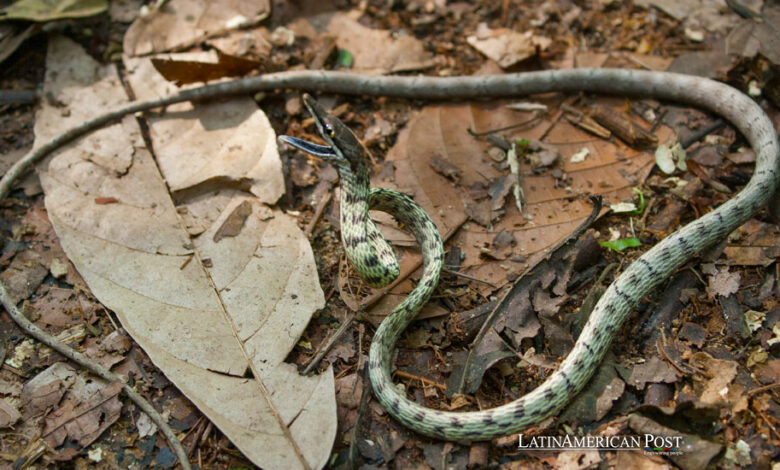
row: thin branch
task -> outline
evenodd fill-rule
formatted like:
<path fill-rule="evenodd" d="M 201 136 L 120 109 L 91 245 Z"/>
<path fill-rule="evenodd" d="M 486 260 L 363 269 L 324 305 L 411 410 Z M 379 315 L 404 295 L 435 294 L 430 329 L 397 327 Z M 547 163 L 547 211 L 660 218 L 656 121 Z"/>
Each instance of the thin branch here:
<path fill-rule="evenodd" d="M 0 300 L 10 316 L 25 333 L 51 348 L 67 358 L 85 368 L 105 380 L 111 382 L 117 381 L 122 382 L 125 394 L 144 412 L 152 419 L 166 438 L 178 457 L 183 469 L 192 470 L 186 453 L 177 437 L 156 409 L 118 375 L 75 350 L 67 346 L 45 332 L 28 320 L 14 303 L 4 283 L 0 282 Z"/>
<path fill-rule="evenodd" d="M 347 319 L 342 323 L 336 331 L 326 342 L 321 344 L 315 355 L 308 364 L 302 373 L 303 375 L 307 375 L 314 369 L 316 369 L 322 359 L 328 352 L 339 338 L 344 334 L 352 323 L 356 316 L 354 312 L 350 312 Z"/>

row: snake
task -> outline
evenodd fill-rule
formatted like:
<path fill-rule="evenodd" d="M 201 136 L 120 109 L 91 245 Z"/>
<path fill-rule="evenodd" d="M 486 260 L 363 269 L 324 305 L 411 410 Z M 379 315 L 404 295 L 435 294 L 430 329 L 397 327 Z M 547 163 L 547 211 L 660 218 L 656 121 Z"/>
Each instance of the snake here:
<path fill-rule="evenodd" d="M 370 188 L 366 151 L 352 131 L 337 118 L 329 114 L 310 95 L 304 95 L 303 102 L 312 116 L 325 146 L 289 136 L 280 136 L 281 141 L 333 164 L 339 173 L 341 186 L 340 215 L 342 242 L 347 256 L 358 275 L 372 286 L 386 285 L 398 276 L 398 265 L 391 250 L 369 215 L 369 208 L 388 212 L 413 233 L 421 247 L 423 259 L 423 273 L 415 288 L 382 322 L 374 334 L 369 350 L 368 373 L 374 394 L 383 407 L 400 423 L 418 433 L 438 439 L 476 441 L 512 434 L 536 424 L 559 411 L 583 389 L 605 355 L 616 333 L 642 298 L 668 278 L 670 274 L 704 250 L 721 240 L 751 217 L 772 198 L 777 188 L 780 163 L 780 149 L 774 126 L 756 102 L 732 87 L 710 79 L 672 73 L 616 69 L 569 69 L 483 77 L 434 78 L 426 77 L 361 77 L 350 74 L 329 73 L 331 80 L 325 91 L 435 98 L 503 96 L 546 92 L 579 91 L 637 95 L 686 103 L 714 112 L 731 122 L 751 144 L 756 156 L 754 173 L 747 185 L 728 201 L 665 238 L 628 266 L 603 294 L 571 351 L 553 374 L 531 392 L 509 403 L 487 410 L 459 412 L 429 409 L 408 398 L 394 383 L 392 377 L 393 355 L 400 335 L 429 299 L 439 280 L 444 257 L 442 237 L 430 216 L 410 197 L 390 189 Z"/>
<path fill-rule="evenodd" d="M 365 150 L 351 130 L 309 97 L 303 99 L 326 146 L 287 136 L 280 136 L 280 140 L 332 163 L 340 174 L 342 244 L 356 272 L 372 285 L 384 285 L 398 275 L 399 268 L 391 249 L 367 213 L 369 208 L 387 211 L 412 232 L 423 250 L 423 274 L 413 291 L 381 322 L 372 339 L 369 352 L 368 372 L 373 392 L 380 404 L 400 423 L 420 434 L 440 439 L 464 441 L 488 440 L 521 431 L 558 412 L 584 388 L 608 350 L 614 337 L 641 299 L 666 280 L 678 268 L 731 233 L 773 199 L 780 179 L 780 147 L 774 124 L 755 101 L 731 86 L 706 78 L 666 72 L 602 68 L 577 68 L 481 76 L 438 77 L 418 76 L 370 76 L 347 72 L 300 70 L 274 73 L 201 86 L 149 101 L 133 103 L 87 121 L 55 137 L 14 164 L 0 180 L 0 197 L 7 195 L 15 178 L 37 161 L 69 141 L 131 113 L 153 109 L 185 101 L 200 101 L 281 89 L 307 90 L 314 92 L 437 100 L 500 98 L 552 92 L 582 92 L 638 96 L 687 104 L 717 114 L 733 125 L 749 143 L 755 154 L 754 174 L 741 191 L 726 202 L 669 235 L 629 265 L 609 286 L 594 308 L 573 348 L 554 373 L 533 391 L 509 403 L 482 411 L 458 412 L 429 409 L 407 398 L 392 381 L 393 356 L 398 338 L 428 300 L 439 281 L 444 252 L 441 236 L 428 214 L 408 196 L 387 189 L 371 188 Z"/>

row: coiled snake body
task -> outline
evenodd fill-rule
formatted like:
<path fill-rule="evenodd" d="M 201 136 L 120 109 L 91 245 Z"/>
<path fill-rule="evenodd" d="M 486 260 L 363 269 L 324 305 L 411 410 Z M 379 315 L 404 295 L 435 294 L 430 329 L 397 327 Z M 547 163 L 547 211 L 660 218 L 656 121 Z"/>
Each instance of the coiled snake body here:
<path fill-rule="evenodd" d="M 365 163 L 363 148 L 348 128 L 306 95 L 304 100 L 327 144 L 323 146 L 285 136 L 279 139 L 333 163 L 340 173 L 342 190 L 341 211 L 342 240 L 348 256 L 357 272 L 372 285 L 387 285 L 398 273 L 398 266 L 391 250 L 369 217 L 368 207 L 389 212 L 413 232 L 421 246 L 424 260 L 423 276 L 415 289 L 382 323 L 375 334 L 370 347 L 369 374 L 376 398 L 402 424 L 424 435 L 451 440 L 485 440 L 519 431 L 557 412 L 583 388 L 608 349 L 614 334 L 640 300 L 679 267 L 704 249 L 725 237 L 759 210 L 774 195 L 778 182 L 780 155 L 776 131 L 768 118 L 754 101 L 731 87 L 708 79 L 668 73 L 607 69 L 574 69 L 483 77 L 434 78 L 422 77 L 367 77 L 335 72 L 289 72 L 276 86 L 355 94 L 434 98 L 495 97 L 557 91 L 579 91 L 639 95 L 688 103 L 711 111 L 729 120 L 749 141 L 756 154 L 756 167 L 752 178 L 740 193 L 724 204 L 667 237 L 633 263 L 613 282 L 597 304 L 573 349 L 553 375 L 531 393 L 503 406 L 478 412 L 450 412 L 428 409 L 408 399 L 392 382 L 391 369 L 395 345 L 402 332 L 428 300 L 438 281 L 444 253 L 440 234 L 428 215 L 410 198 L 397 192 L 383 189 L 369 189 L 369 173 Z"/>

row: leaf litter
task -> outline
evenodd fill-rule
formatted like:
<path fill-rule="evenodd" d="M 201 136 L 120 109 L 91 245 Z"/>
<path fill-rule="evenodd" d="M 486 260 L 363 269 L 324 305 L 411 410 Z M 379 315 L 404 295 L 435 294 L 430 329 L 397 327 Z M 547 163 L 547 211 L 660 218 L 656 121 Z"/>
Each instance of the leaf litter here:
<path fill-rule="evenodd" d="M 458 161 L 457 145 L 469 146 L 465 139 L 461 139 L 462 130 L 452 128 L 453 124 L 432 121 L 424 125 L 418 132 L 423 132 L 425 125 L 430 125 L 432 129 L 440 129 L 445 145 L 435 148 L 422 158 L 412 153 L 395 161 L 389 156 L 390 166 L 385 163 L 385 168 L 390 168 L 383 177 L 376 179 L 381 185 L 398 188 L 414 195 L 437 220 L 444 232 L 450 231 L 448 249 L 458 255 L 447 265 L 471 278 L 449 273 L 430 308 L 441 312 L 436 315 L 471 308 L 477 300 L 498 295 L 497 287 L 505 286 L 506 289 L 522 273 L 526 265 L 533 266 L 537 258 L 544 257 L 544 243 L 552 244 L 572 231 L 572 227 L 559 229 L 559 232 L 550 232 L 550 226 L 547 231 L 530 232 L 545 217 L 557 221 L 576 213 L 570 222 L 573 224 L 584 217 L 589 208 L 582 195 L 601 192 L 608 196 L 609 202 L 624 202 L 632 199 L 630 189 L 641 183 L 652 165 L 652 155 L 639 153 L 648 167 L 641 167 L 639 171 L 617 171 L 621 178 L 619 185 L 597 187 L 594 182 L 602 181 L 602 175 L 596 171 L 582 176 L 584 184 L 571 176 L 583 168 L 554 164 L 539 175 L 533 169 L 539 167 L 521 159 L 521 171 L 525 180 L 523 183 L 526 195 L 531 197 L 539 190 L 545 191 L 548 184 L 552 188 L 549 201 L 558 201 L 558 206 L 552 205 L 550 213 L 538 208 L 538 212 L 532 212 L 540 201 L 533 201 L 529 205 L 530 220 L 513 209 L 514 201 L 508 196 L 507 188 L 511 188 L 514 182 L 505 177 L 507 170 L 500 153 L 481 143 L 478 147 L 473 147 L 462 155 L 484 155 L 481 161 Z M 675 319 L 670 329 L 667 327 L 667 334 L 679 334 L 687 341 L 685 344 L 672 341 L 659 349 L 665 352 L 660 356 L 648 356 L 652 358 L 649 362 L 637 362 L 628 368 L 616 368 L 605 363 L 593 384 L 603 384 L 581 395 L 596 413 L 570 413 L 565 420 L 581 425 L 595 421 L 619 428 L 620 414 L 626 414 L 631 404 L 642 398 L 644 392 L 646 398 L 658 392 L 661 397 L 672 387 L 681 389 L 682 393 L 677 399 L 678 407 L 668 412 L 672 416 L 690 413 L 690 409 L 704 409 L 703 405 L 695 405 L 687 411 L 679 403 L 732 403 L 732 414 L 744 409 L 744 402 L 735 401 L 730 392 L 723 394 L 723 384 L 731 390 L 746 390 L 735 387 L 735 379 L 731 374 L 718 375 L 705 357 L 723 358 L 723 350 L 714 351 L 709 341 L 703 341 L 701 331 L 694 331 L 693 325 L 704 324 L 703 330 L 714 334 L 724 324 L 724 319 L 703 317 L 704 313 L 712 309 L 707 300 L 695 300 L 696 294 L 701 295 L 702 288 L 691 288 L 692 294 L 684 304 L 679 324 Z M 225 161 L 233 157 L 227 154 L 211 167 L 197 162 L 189 168 L 176 168 L 176 147 L 183 144 L 174 138 L 169 145 L 173 149 L 168 157 L 170 159 L 160 165 L 167 165 L 166 180 L 173 181 L 176 185 L 172 195 L 180 216 L 187 228 L 185 237 L 208 236 L 212 240 L 219 238 L 220 243 L 241 237 L 247 222 L 255 216 L 255 213 L 246 215 L 247 199 L 234 204 L 234 198 L 255 183 L 244 177 L 247 167 L 239 165 L 231 168 Z M 561 322 L 563 314 L 554 313 L 561 307 L 566 311 L 570 310 L 570 302 L 585 296 L 578 290 L 585 279 L 595 279 L 593 273 L 573 273 L 565 296 L 545 291 L 528 297 L 525 302 L 530 306 L 528 320 L 536 320 L 536 326 L 529 322 L 527 330 L 518 342 L 521 347 L 515 354 L 510 367 L 506 367 L 506 360 L 497 362 L 497 366 L 489 371 L 486 380 L 498 389 L 505 389 L 510 396 L 525 393 L 525 385 L 518 387 L 516 375 L 512 372 L 518 360 L 528 362 L 537 368 L 535 378 L 543 377 L 550 366 L 555 364 L 555 356 L 566 355 L 567 321 Z M 767 320 L 757 330 L 757 335 L 764 339 L 762 345 L 749 355 L 755 362 L 747 363 L 752 372 L 754 369 L 764 384 L 771 383 L 773 377 L 777 377 L 776 368 L 772 369 L 772 359 L 762 359 L 772 347 L 768 342 L 777 323 L 777 316 L 770 313 L 776 311 L 776 301 L 771 291 L 777 278 L 776 270 L 772 268 L 778 255 L 773 250 L 777 246 L 775 228 L 763 220 L 755 220 L 739 230 L 738 234 L 731 235 L 725 257 L 717 259 L 717 269 L 722 269 L 727 259 L 732 265 L 757 265 L 761 269 L 756 274 L 737 280 L 737 286 L 769 286 L 759 293 L 757 289 L 748 289 L 749 295 L 743 299 L 759 312 L 767 312 Z M 567 121 L 557 121 L 556 111 L 560 103 L 560 97 L 541 97 L 541 101 L 546 100 L 552 110 L 550 116 L 523 116 L 521 112 L 509 117 L 504 123 L 508 125 L 535 118 L 536 124 L 527 125 L 522 131 L 502 132 L 502 136 L 511 142 L 512 139 L 536 138 L 541 136 L 544 140 L 558 144 L 562 155 L 569 156 L 586 148 L 590 155 L 583 162 L 572 162 L 566 157 L 565 161 L 572 165 L 588 165 L 595 153 L 592 146 L 613 145 L 611 142 L 603 142 L 576 128 Z M 647 219 L 649 227 L 661 227 L 659 233 L 673 229 L 679 217 L 685 217 L 687 207 L 698 209 L 718 203 L 726 198 L 701 197 L 702 187 L 696 184 L 702 176 L 698 174 L 690 179 L 693 181 L 679 191 L 672 181 L 663 181 L 652 174 L 646 185 L 651 189 L 647 193 L 651 206 L 648 209 L 654 211 Z M 455 357 L 438 352 L 447 345 L 439 327 L 433 326 L 413 329 L 409 344 L 426 352 L 426 361 L 409 361 L 409 352 L 402 346 L 399 354 L 399 365 L 415 362 L 417 369 L 414 372 L 425 373 L 425 367 L 448 365 L 437 369 L 447 375 L 450 374 L 453 363 L 459 362 Z M 663 69 L 657 64 L 657 58 L 640 54 L 609 54 L 574 53 L 570 48 L 562 53 L 572 64 L 583 66 L 598 63 L 599 66 L 617 57 L 629 57 L 628 61 Z M 387 463 L 395 458 L 396 462 L 415 462 L 414 452 L 423 452 L 426 462 L 438 465 L 445 461 L 433 457 L 437 451 L 440 455 L 443 451 L 442 445 L 434 448 L 415 437 L 408 438 L 405 451 L 398 447 L 395 452 L 381 453 Z M 135 155 L 110 150 L 101 154 L 99 144 L 90 149 L 91 161 L 124 176 L 124 172 L 133 173 Z M 460 128 L 472 127 L 483 131 L 501 124 L 501 113 L 496 112 L 493 104 L 465 105 L 472 108 L 466 112 Z M 383 219 L 384 230 L 401 246 L 402 262 L 405 262 L 404 274 L 413 272 L 417 265 L 417 250 L 408 246 L 408 236 L 392 227 L 392 220 Z M 465 15 L 467 18 L 478 17 L 475 11 L 463 6 L 446 5 L 446 7 L 433 2 L 430 10 L 426 6 L 415 13 L 422 19 L 427 16 L 440 19 Z M 705 465 L 723 448 L 721 446 L 713 447 L 700 440 L 694 431 L 689 430 L 686 436 L 694 445 L 702 445 L 702 451 L 690 463 L 684 460 L 674 462 L 684 468 L 700 468 Z M 389 426 L 394 433 L 397 425 L 382 418 L 381 409 L 369 406 L 368 412 L 371 416 L 371 429 L 367 433 L 371 442 L 381 444 Z M 338 371 L 354 370 L 356 360 L 352 352 L 368 343 L 343 342 L 343 346 L 335 351 L 331 358 Z M 764 415 L 756 421 L 756 427 L 771 436 L 771 401 L 767 393 L 760 393 L 748 405 L 753 406 Z M 413 287 L 415 275 L 400 282 L 392 295 L 385 297 L 373 308 L 386 312 Z M 402 145 L 405 129 L 396 137 L 392 127 L 378 138 L 372 137 L 371 148 L 381 155 L 384 148 Z M 169 137 L 159 128 L 165 130 L 166 121 L 177 121 L 177 115 L 195 112 L 184 105 L 169 116 L 172 109 L 151 118 L 164 122 L 156 131 L 155 148 L 158 141 L 162 143 Z M 399 123 L 407 122 L 407 128 L 411 127 L 417 118 L 412 114 L 393 114 L 393 106 L 398 107 L 390 100 L 382 102 L 382 119 L 393 124 L 397 118 Z M 623 224 L 625 220 L 631 220 L 631 228 L 620 228 L 616 231 L 623 237 L 633 234 L 633 224 L 644 223 L 645 216 L 607 216 L 600 226 Z M 746 459 L 759 458 L 740 443 L 728 445 L 724 462 L 746 462 Z M 605 38 L 611 44 L 622 41 L 639 50 L 648 45 L 632 37 L 630 28 L 617 28 L 614 34 Z M 328 222 L 320 222 L 313 229 L 315 245 L 336 246 L 338 238 L 330 235 Z M 619 8 L 593 12 L 589 10 L 579 11 L 597 29 L 604 26 L 599 22 L 610 16 L 619 16 L 627 13 Z M 112 187 L 108 192 L 92 199 L 97 207 L 97 200 L 112 200 L 114 203 L 106 206 L 119 206 L 138 199 L 127 198 Z M 615 162 L 624 162 L 634 158 L 629 150 L 620 145 L 601 148 L 602 154 L 615 157 Z M 366 109 L 353 104 L 357 109 L 347 111 L 347 119 L 359 130 L 368 128 L 361 115 L 367 114 Z M 446 49 L 436 49 L 436 53 L 425 67 L 433 67 L 445 72 L 454 66 L 444 61 Z M 218 269 L 221 257 L 211 254 L 198 260 L 192 255 L 185 269 L 191 264 L 200 262 L 207 269 Z M 254 204 L 251 206 L 258 211 L 262 223 L 277 220 L 279 212 Z M 653 245 L 656 235 L 646 231 L 641 224 L 637 226 L 638 239 L 647 245 Z M 438 121 L 446 121 L 450 113 L 458 115 L 458 110 L 445 106 L 430 106 L 431 108 L 440 108 Z M 109 353 L 109 347 L 87 339 L 83 343 L 88 350 Z M 399 64 L 397 58 L 385 63 L 382 54 L 375 54 L 379 61 L 378 69 L 387 71 Z M 603 99 L 597 101 L 609 105 L 614 111 L 621 112 L 626 109 L 624 101 Z M 274 195 L 282 193 L 272 189 L 284 186 L 271 186 L 270 192 L 256 189 L 256 194 L 263 194 L 267 203 L 274 204 Z M 273 43 L 275 49 L 279 49 L 280 55 L 274 60 L 284 60 L 296 54 L 296 51 L 283 50 L 282 42 Z M 214 127 L 209 125 L 205 129 L 172 127 L 170 134 L 209 131 Z M 485 387 L 476 391 L 477 403 L 494 403 L 489 392 L 486 395 Z M 550 288 L 563 283 L 551 282 L 562 275 L 560 271 L 550 271 L 552 273 L 541 281 Z M 532 21 L 546 22 L 556 17 L 543 8 Z M 657 20 L 662 28 L 673 22 L 658 11 L 649 15 Z M 308 203 L 298 204 L 293 193 L 293 204 L 302 209 L 302 221 L 311 215 Z M 586 461 L 586 456 L 577 456 L 571 461 L 561 458 L 558 465 L 581 464 Z M 336 46 L 351 53 L 354 66 L 361 65 L 360 50 L 349 51 L 348 47 Z M 480 112 L 492 117 L 497 116 L 495 124 L 490 121 L 488 126 L 480 126 Z M 639 426 L 636 422 L 632 428 L 634 432 L 647 429 L 659 430 L 650 426 L 654 421 L 647 421 Z M 417 400 L 440 400 L 441 394 L 416 394 Z M 458 443 L 443 453 L 451 458 L 461 454 Z M 332 275 L 319 265 L 324 287 L 328 290 L 327 281 Z M 367 451 L 367 446 L 358 453 L 365 458 L 378 458 L 379 454 Z M 458 54 L 469 57 L 468 46 L 456 44 Z M 417 172 L 426 167 L 432 173 L 422 173 L 431 177 L 427 179 L 420 178 L 415 182 Z M 378 297 L 357 297 L 355 305 L 367 305 L 364 299 L 375 301 Z M 633 385 L 629 377 L 639 377 L 644 384 L 645 393 L 638 385 Z M 614 464 L 629 453 L 617 453 L 617 456 L 605 456 Z M 125 370 L 143 371 L 144 367 L 128 367 L 126 361 L 119 366 Z M 729 173 L 710 170 L 710 177 L 722 178 Z M 741 432 L 741 424 L 729 424 L 729 432 Z M 473 232 L 471 239 L 478 242 L 463 243 L 464 233 Z M 667 421 L 646 410 L 642 412 L 665 424 Z M 738 166 L 741 160 L 728 153 L 725 157 Z M 268 37 L 259 34 L 252 39 L 248 33 L 244 36 L 249 41 L 260 42 L 258 38 Z M 674 429 L 667 428 L 665 432 L 679 432 L 685 428 L 676 423 Z M 587 113 L 588 106 L 583 106 L 582 103 L 573 103 L 583 113 Z M 104 158 L 113 152 L 125 156 L 119 159 Z M 541 353 L 531 353 L 534 350 L 526 347 L 533 341 Z M 409 13 L 392 12 L 389 17 L 396 19 Z M 693 120 L 680 123 L 682 127 L 699 125 Z M 433 380 L 443 382 L 443 376 L 433 371 Z M 622 261 L 622 255 L 605 255 L 612 260 Z M 615 348 L 616 353 L 625 354 L 632 349 Z M 354 11 L 346 17 L 353 22 L 358 17 Z M 377 43 L 388 40 L 388 36 L 377 35 Z M 53 322 L 65 323 L 65 318 L 50 317 Z M 656 210 L 669 210 L 654 220 Z M 360 382 L 359 376 L 352 372 L 352 383 Z M 327 331 L 327 326 L 314 328 L 312 332 Z M 128 133 L 128 124 L 123 124 L 119 132 Z M 206 250 L 203 246 L 189 248 L 191 254 L 195 250 Z M 656 114 L 663 113 L 663 109 L 653 104 Z M 526 323 L 515 323 L 518 333 Z M 507 337 L 497 336 L 499 343 L 506 343 Z M 47 269 L 52 263 L 47 257 L 43 262 Z M 477 170 L 484 174 L 481 177 L 472 179 Z M 727 370 L 730 372 L 734 359 L 729 359 Z M 214 228 L 225 228 L 218 237 Z M 434 44 L 446 44 L 446 39 L 434 41 Z M 529 249 L 528 240 L 539 243 Z M 344 29 L 353 28 L 343 19 Z M 475 403 L 472 399 L 464 399 L 463 404 Z M 228 34 L 234 38 L 242 37 L 239 33 Z M 418 393 L 415 387 L 409 387 L 410 393 Z M 573 205 L 580 204 L 579 210 L 571 210 Z M 361 20 L 363 34 L 368 30 Z M 556 134 L 557 127 L 568 126 Z M 353 414 L 360 409 L 356 401 Z M 164 94 L 166 89 L 159 89 L 155 93 Z M 673 369 L 682 376 L 678 377 L 670 371 Z M 706 116 L 699 118 L 699 122 L 706 122 Z M 618 338 L 616 344 L 621 344 L 625 339 Z M 463 179 L 469 180 L 471 186 L 465 185 Z M 87 184 L 87 192 L 95 188 Z M 373 318 L 381 320 L 381 312 Z M 554 345 L 552 348 L 544 348 L 544 344 Z M 374 14 L 373 9 L 362 13 Z M 433 320 L 422 324 L 434 325 Z M 464 225 L 462 220 L 473 219 Z M 568 19 L 570 25 L 576 15 Z M 39 288 L 46 289 L 46 281 Z M 341 403 L 341 392 L 336 400 Z M 455 151 L 449 143 L 455 142 Z M 652 461 L 645 458 L 644 465 Z M 236 127 L 229 123 L 225 128 Z M 563 193 L 567 188 L 574 192 Z M 662 126 L 660 132 L 668 132 Z M 702 411 L 702 419 L 708 419 Z M 146 85 L 147 75 L 142 79 Z M 658 38 L 650 38 L 651 41 L 658 41 Z M 565 148 L 566 143 L 570 143 L 570 148 Z M 707 350 L 707 355 L 698 351 Z M 344 282 L 352 283 L 347 277 Z M 321 259 L 328 259 L 328 253 Z M 356 399 L 353 386 L 353 400 Z M 374 45 L 373 50 L 381 50 Z M 352 417 L 347 427 L 351 427 Z M 745 384 L 743 378 L 739 385 Z M 111 145 L 111 141 L 102 145 Z M 556 233 L 554 237 L 547 233 Z M 50 301 L 55 301 L 57 294 Z M 658 139 L 663 143 L 665 138 Z M 621 170 L 618 163 L 616 169 Z"/>

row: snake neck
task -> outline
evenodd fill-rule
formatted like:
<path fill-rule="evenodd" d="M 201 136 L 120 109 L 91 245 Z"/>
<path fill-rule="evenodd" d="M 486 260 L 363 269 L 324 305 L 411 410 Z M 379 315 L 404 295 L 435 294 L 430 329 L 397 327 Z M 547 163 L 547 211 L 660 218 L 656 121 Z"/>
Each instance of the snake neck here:
<path fill-rule="evenodd" d="M 397 278 L 400 272 L 400 268 L 394 252 L 379 230 L 369 214 L 369 183 L 370 179 L 366 164 L 354 165 L 352 167 L 340 169 L 341 189 L 340 218 L 342 241 L 347 256 L 354 270 L 365 283 L 373 287 L 383 287 L 389 284 Z"/>

